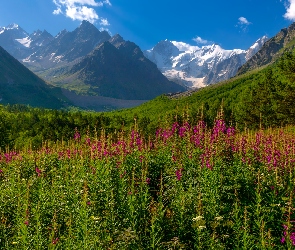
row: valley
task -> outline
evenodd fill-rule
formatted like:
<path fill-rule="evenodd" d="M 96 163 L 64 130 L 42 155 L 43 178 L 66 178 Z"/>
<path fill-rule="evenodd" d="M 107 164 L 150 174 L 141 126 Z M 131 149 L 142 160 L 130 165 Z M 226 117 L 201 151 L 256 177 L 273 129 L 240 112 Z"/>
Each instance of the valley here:
<path fill-rule="evenodd" d="M 84 21 L 72 31 L 63 30 L 54 37 L 47 32 L 38 30 L 30 34 L 15 24 L 0 28 L 0 249 L 292 249 L 295 244 L 294 204 L 295 155 L 295 24 L 290 25 L 271 38 L 263 36 L 246 50 L 239 49 L 227 50 L 216 43 L 197 46 L 178 41 L 162 40 L 151 49 L 143 51 L 139 46 L 118 34 L 114 35 L 98 30 L 91 22 Z"/>

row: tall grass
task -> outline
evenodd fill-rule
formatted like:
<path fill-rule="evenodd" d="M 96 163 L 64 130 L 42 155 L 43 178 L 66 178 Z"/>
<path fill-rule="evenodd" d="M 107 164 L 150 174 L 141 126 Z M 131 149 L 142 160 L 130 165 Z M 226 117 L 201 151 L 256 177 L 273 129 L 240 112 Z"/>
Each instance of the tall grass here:
<path fill-rule="evenodd" d="M 254 132 L 237 132 L 234 127 L 228 127 L 223 120 L 218 119 L 213 129 L 207 128 L 205 123 L 201 121 L 197 124 L 174 124 L 170 127 L 158 129 L 154 139 L 144 140 L 136 127 L 128 134 L 123 132 L 107 136 L 103 133 L 99 136 L 80 135 L 76 130 L 73 140 L 44 146 L 40 151 L 26 150 L 22 152 L 8 151 L 0 155 L 0 249 L 287 249 L 295 245 L 294 210 L 294 195 L 295 135 L 292 127 Z"/>

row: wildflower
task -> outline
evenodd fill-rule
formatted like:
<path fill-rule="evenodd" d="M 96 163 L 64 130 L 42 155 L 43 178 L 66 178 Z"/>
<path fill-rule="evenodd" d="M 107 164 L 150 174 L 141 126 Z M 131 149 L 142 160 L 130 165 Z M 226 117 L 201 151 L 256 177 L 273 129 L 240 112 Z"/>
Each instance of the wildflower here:
<path fill-rule="evenodd" d="M 175 173 L 178 181 L 180 181 L 182 176 L 182 171 L 183 169 L 182 168 L 178 170 L 177 169 Z"/>
<path fill-rule="evenodd" d="M 93 221 L 97 221 L 101 219 L 99 217 L 92 216 L 90 217 Z"/>
<path fill-rule="evenodd" d="M 201 229 L 199 230 L 206 229 L 206 226 L 200 226 L 197 228 Z"/>
<path fill-rule="evenodd" d="M 0 169 L 0 173 L 3 173 L 3 171 L 4 170 Z"/>
<path fill-rule="evenodd" d="M 146 178 L 146 184 L 149 185 L 151 180 L 151 178 Z"/>
<path fill-rule="evenodd" d="M 39 178 L 41 175 L 42 171 L 37 167 L 36 166 L 35 170 Z"/>
<path fill-rule="evenodd" d="M 91 205 L 91 202 L 89 201 L 88 200 L 87 205 Z"/>
<path fill-rule="evenodd" d="M 57 244 L 57 243 L 59 240 L 58 236 L 57 238 L 53 239 L 52 242 L 53 245 Z"/>
<path fill-rule="evenodd" d="M 29 225 L 29 221 L 27 219 L 24 223 L 25 225 Z"/>
<path fill-rule="evenodd" d="M 75 129 L 74 140 L 79 140 L 81 137 L 80 133 L 78 132 L 77 128 Z"/>
<path fill-rule="evenodd" d="M 218 216 L 214 218 L 218 221 L 219 221 L 223 219 L 223 217 L 222 216 Z"/>
<path fill-rule="evenodd" d="M 89 147 L 91 143 L 91 140 L 88 136 L 85 140 L 85 142 Z"/>
<path fill-rule="evenodd" d="M 198 216 L 192 219 L 192 220 L 196 222 L 196 221 L 200 221 L 204 219 L 204 217 L 202 216 Z"/>

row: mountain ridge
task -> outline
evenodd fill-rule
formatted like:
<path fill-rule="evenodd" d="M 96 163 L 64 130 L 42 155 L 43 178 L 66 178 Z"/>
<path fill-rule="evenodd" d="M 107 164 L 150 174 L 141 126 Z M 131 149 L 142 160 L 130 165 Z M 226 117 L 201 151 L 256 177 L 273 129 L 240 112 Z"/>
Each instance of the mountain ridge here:
<path fill-rule="evenodd" d="M 198 87 L 203 87 L 209 84 L 217 83 L 217 82 L 228 79 L 236 74 L 237 70 L 241 66 L 256 53 L 268 38 L 265 36 L 256 41 L 248 50 L 235 49 L 231 50 L 225 50 L 218 44 L 207 45 L 202 47 L 194 46 L 180 42 L 164 40 L 161 41 L 150 50 L 144 51 L 146 57 L 155 63 L 164 75 L 168 77 L 168 79 L 178 79 L 184 83 L 187 86 L 191 88 Z"/>

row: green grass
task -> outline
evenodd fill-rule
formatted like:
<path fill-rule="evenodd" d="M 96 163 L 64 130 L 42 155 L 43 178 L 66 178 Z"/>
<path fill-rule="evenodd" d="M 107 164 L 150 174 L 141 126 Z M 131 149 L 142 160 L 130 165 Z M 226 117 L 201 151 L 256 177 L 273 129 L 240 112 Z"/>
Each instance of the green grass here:
<path fill-rule="evenodd" d="M 129 132 L 117 132 L 106 136 L 103 131 L 99 136 L 90 137 L 86 134 L 81 136 L 76 129 L 74 139 L 68 142 L 45 143 L 40 150 L 25 150 L 18 152 L 11 151 L 1 154 L 0 167 L 0 249 L 281 249 L 292 248 L 294 231 L 294 180 L 295 144 L 294 127 L 287 127 L 282 129 L 238 132 L 233 127 L 226 127 L 222 120 L 217 120 L 213 129 L 206 128 L 203 122 L 192 124 L 185 123 L 159 129 L 154 139 L 145 140 L 137 130 L 137 125 Z"/>

